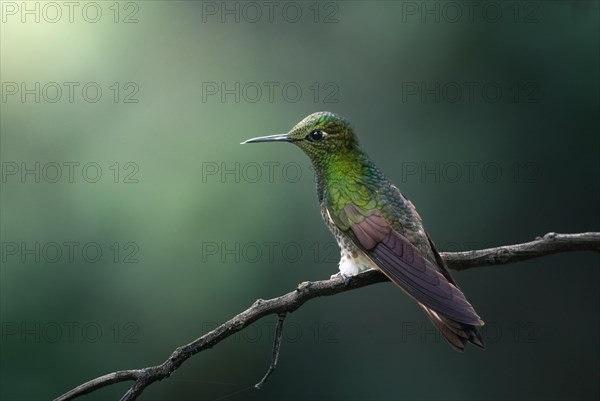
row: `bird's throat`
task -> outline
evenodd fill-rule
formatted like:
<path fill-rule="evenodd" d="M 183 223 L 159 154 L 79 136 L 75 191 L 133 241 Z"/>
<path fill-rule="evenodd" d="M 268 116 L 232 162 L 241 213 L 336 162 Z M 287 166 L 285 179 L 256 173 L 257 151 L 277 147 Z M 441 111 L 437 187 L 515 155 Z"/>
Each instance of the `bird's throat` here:
<path fill-rule="evenodd" d="M 328 190 L 334 187 L 342 188 L 358 184 L 366 184 L 373 179 L 373 175 L 377 173 L 377 169 L 367 156 L 367 155 L 360 151 L 354 151 L 349 154 L 340 154 L 330 155 L 318 161 L 313 160 L 313 164 L 315 171 L 317 190 L 320 203 L 323 199 L 323 193 Z"/>

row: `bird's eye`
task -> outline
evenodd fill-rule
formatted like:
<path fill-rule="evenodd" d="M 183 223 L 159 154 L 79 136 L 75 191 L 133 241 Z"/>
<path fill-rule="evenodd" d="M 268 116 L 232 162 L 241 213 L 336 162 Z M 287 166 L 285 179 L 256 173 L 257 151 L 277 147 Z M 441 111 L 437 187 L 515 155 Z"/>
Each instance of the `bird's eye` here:
<path fill-rule="evenodd" d="M 310 141 L 318 141 L 322 140 L 325 135 L 326 134 L 322 131 L 318 130 L 313 130 L 307 137 L 307 139 Z"/>

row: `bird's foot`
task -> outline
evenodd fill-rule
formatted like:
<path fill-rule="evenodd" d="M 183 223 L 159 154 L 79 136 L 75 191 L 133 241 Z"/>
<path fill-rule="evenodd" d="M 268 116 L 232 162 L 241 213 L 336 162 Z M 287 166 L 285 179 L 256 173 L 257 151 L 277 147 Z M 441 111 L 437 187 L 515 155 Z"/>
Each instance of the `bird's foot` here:
<path fill-rule="evenodd" d="M 342 277 L 344 281 L 344 285 L 347 286 L 349 285 L 351 277 L 345 275 L 340 272 L 337 273 L 332 275 L 331 275 L 330 279 L 336 279 Z"/>

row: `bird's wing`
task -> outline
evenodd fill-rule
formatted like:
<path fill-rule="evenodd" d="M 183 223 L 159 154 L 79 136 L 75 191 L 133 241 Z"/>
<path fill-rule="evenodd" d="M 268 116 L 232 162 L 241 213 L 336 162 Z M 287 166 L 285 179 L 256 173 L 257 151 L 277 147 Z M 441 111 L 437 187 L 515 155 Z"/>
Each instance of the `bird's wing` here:
<path fill-rule="evenodd" d="M 337 226 L 348 234 L 356 245 L 366 253 L 388 278 L 396 284 L 417 301 L 436 312 L 446 317 L 465 324 L 476 325 L 482 325 L 483 321 L 479 317 L 462 292 L 454 285 L 428 260 L 419 251 L 409 240 L 393 228 L 389 221 L 375 208 L 367 211 L 354 203 L 347 203 L 339 212 L 331 216 Z"/>

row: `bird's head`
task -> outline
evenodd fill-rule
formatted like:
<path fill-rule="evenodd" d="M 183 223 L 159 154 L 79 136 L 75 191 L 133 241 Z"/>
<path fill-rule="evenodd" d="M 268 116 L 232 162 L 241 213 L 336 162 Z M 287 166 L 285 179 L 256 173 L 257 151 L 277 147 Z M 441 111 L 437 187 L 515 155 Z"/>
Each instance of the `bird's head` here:
<path fill-rule="evenodd" d="M 292 128 L 287 134 L 279 135 L 275 135 L 253 138 L 242 143 L 252 143 L 279 141 L 290 142 L 302 149 L 316 165 L 320 164 L 322 161 L 330 159 L 332 155 L 345 155 L 358 149 L 358 145 L 356 137 L 352 128 L 347 120 L 342 117 L 330 112 L 316 112 L 306 117 Z"/>

